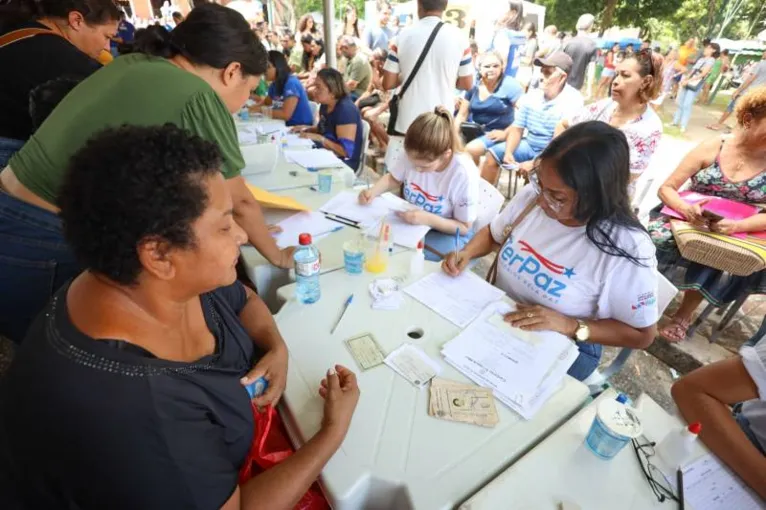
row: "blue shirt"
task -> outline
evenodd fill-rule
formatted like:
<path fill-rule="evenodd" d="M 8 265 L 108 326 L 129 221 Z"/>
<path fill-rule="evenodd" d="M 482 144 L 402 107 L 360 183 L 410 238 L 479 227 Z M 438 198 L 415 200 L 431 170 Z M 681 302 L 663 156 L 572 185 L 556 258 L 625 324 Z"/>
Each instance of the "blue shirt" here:
<path fill-rule="evenodd" d="M 519 67 L 521 56 L 523 55 L 526 44 L 526 37 L 523 32 L 509 29 L 502 29 L 495 34 L 490 49 L 496 51 L 506 58 L 507 65 L 505 71 L 505 76 L 515 77 Z"/>
<path fill-rule="evenodd" d="M 294 126 L 298 125 L 311 126 L 314 122 L 308 97 L 305 89 L 298 78 L 291 74 L 286 81 L 281 94 L 278 94 L 276 90 L 276 83 L 269 84 L 268 95 L 272 100 L 274 109 L 281 109 L 285 100 L 291 97 L 297 97 L 298 101 L 297 105 L 291 117 L 286 122 L 286 126 Z"/>
<path fill-rule="evenodd" d="M 320 109 L 320 117 L 318 127 L 318 132 L 327 138 L 337 143 L 341 143 L 337 134 L 337 126 L 341 125 L 356 124 L 357 128 L 354 142 L 353 151 L 350 158 L 343 160 L 347 165 L 356 171 L 360 162 L 363 143 L 363 129 L 361 116 L 359 110 L 349 96 L 347 96 L 338 101 L 333 111 L 329 113 L 327 105 L 322 105 Z"/>
<path fill-rule="evenodd" d="M 390 39 L 394 37 L 393 31 L 387 27 L 382 27 L 378 26 L 372 26 L 367 29 L 364 34 L 364 42 L 371 50 L 382 49 L 388 51 Z"/>
<path fill-rule="evenodd" d="M 542 89 L 536 89 L 528 93 L 519 103 L 519 108 L 515 116 L 513 126 L 526 130 L 526 139 L 530 147 L 537 152 L 541 152 L 552 140 L 556 126 L 562 119 L 567 118 L 583 106 L 583 97 L 576 89 L 567 84 L 559 94 L 553 100 L 546 100 Z"/>
<path fill-rule="evenodd" d="M 495 91 L 489 97 L 482 101 L 479 94 L 479 84 L 475 85 L 471 90 L 467 92 L 465 98 L 470 102 L 470 120 L 484 126 L 485 131 L 504 130 L 514 122 L 514 105 L 523 94 L 522 88 L 516 79 L 505 76 Z"/>
<path fill-rule="evenodd" d="M 117 32 L 116 37 L 122 39 L 123 43 L 131 43 L 134 39 L 135 29 L 134 25 L 127 21 L 124 20 L 119 23 Z M 117 48 L 118 43 L 111 41 L 110 44 L 111 48 Z"/>

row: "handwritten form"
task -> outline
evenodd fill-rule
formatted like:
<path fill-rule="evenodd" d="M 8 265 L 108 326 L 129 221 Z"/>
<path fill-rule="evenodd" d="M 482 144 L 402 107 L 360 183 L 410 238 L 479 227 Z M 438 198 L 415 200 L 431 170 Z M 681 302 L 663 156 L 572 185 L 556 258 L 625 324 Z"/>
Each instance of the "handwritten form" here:
<path fill-rule="evenodd" d="M 734 474 L 712 454 L 707 454 L 683 468 L 685 500 L 696 510 L 766 510 L 766 504 L 746 486 L 742 480 Z"/>
<path fill-rule="evenodd" d="M 408 294 L 435 312 L 459 327 L 464 328 L 484 310 L 491 303 L 499 300 L 503 297 L 504 292 L 488 283 L 471 272 L 465 272 L 456 277 L 452 277 L 439 270 L 428 275 L 405 288 L 404 292 Z"/>

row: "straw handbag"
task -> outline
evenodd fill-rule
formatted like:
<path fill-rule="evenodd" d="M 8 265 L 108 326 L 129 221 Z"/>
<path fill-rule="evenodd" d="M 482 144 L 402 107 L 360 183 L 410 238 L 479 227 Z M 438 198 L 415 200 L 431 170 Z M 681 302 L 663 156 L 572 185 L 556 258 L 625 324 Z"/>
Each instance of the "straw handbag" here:
<path fill-rule="evenodd" d="M 685 259 L 738 276 L 748 276 L 756 272 L 766 269 L 766 241 L 752 237 L 741 239 L 726 235 L 713 233 L 700 230 L 686 222 L 675 220 L 671 220 L 671 229 L 681 254 Z"/>

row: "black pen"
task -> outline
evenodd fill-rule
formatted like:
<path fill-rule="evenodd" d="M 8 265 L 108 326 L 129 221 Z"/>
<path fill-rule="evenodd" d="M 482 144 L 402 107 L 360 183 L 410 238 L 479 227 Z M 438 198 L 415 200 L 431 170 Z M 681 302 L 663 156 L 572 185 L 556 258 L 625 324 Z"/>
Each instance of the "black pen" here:
<path fill-rule="evenodd" d="M 685 508 L 684 493 L 683 472 L 681 468 L 678 468 L 677 473 L 677 488 L 679 500 L 679 506 L 680 510 L 684 510 Z"/>
<path fill-rule="evenodd" d="M 359 228 L 359 222 L 350 219 L 342 216 L 331 213 L 324 213 L 325 217 L 330 220 L 345 224 L 345 225 L 357 228 Z"/>

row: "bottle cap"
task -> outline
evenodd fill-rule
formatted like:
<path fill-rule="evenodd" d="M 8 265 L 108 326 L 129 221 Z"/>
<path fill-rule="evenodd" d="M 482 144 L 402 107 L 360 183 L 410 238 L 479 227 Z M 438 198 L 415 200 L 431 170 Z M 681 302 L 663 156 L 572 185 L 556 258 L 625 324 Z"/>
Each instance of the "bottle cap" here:
<path fill-rule="evenodd" d="M 417 247 L 418 250 L 423 250 L 424 248 L 424 240 L 422 239 L 418 242 Z"/>
<path fill-rule="evenodd" d="M 701 433 L 702 426 L 700 422 L 696 422 L 688 426 L 688 431 L 693 434 L 695 435 L 699 435 L 700 431 Z"/>
<path fill-rule="evenodd" d="M 310 234 L 308 233 L 303 233 L 299 235 L 299 244 L 302 246 L 306 246 L 311 244 L 312 242 L 312 238 Z"/>
<path fill-rule="evenodd" d="M 621 393 L 617 396 L 616 400 L 620 403 L 624 404 L 628 401 L 628 397 L 625 394 Z"/>

